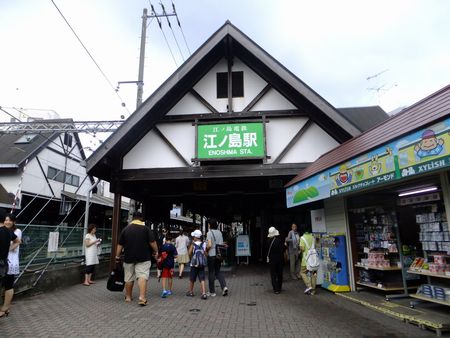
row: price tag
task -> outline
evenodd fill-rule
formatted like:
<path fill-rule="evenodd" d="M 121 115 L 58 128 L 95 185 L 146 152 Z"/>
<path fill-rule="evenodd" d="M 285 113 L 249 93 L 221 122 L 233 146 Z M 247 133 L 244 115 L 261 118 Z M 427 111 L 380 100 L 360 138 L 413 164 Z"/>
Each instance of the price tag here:
<path fill-rule="evenodd" d="M 363 250 L 365 254 L 366 253 L 369 253 L 370 251 L 370 249 L 366 247 L 365 246 Z"/>

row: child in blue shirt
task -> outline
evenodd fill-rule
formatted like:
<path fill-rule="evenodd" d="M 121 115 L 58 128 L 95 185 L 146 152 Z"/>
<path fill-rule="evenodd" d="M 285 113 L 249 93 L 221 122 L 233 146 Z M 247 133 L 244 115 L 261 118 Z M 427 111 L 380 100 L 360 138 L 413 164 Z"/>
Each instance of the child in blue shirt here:
<path fill-rule="evenodd" d="M 161 274 L 163 291 L 161 295 L 162 298 L 166 298 L 167 296 L 172 295 L 174 264 L 175 260 L 178 254 L 176 248 L 172 243 L 172 238 L 170 234 L 167 234 L 165 238 L 165 244 L 163 244 L 159 251 L 158 266 L 162 271 Z"/>

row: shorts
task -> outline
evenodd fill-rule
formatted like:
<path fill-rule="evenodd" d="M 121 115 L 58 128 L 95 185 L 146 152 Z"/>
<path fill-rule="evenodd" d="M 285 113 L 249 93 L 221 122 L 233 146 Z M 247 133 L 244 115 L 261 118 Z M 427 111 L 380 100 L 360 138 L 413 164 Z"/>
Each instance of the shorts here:
<path fill-rule="evenodd" d="M 200 267 L 192 267 L 191 265 L 190 270 L 190 280 L 191 282 L 195 282 L 198 275 L 198 278 L 200 282 L 205 280 L 205 269 L 204 267 L 198 268 Z"/>
<path fill-rule="evenodd" d="M 16 275 L 12 275 L 6 274 L 1 281 L 2 283 L 3 288 L 4 286 L 5 291 L 8 290 L 13 289 L 14 282 L 15 276 Z"/>
<path fill-rule="evenodd" d="M 136 279 L 143 278 L 148 281 L 149 277 L 150 269 L 151 265 L 151 261 L 149 259 L 149 261 L 133 263 L 123 263 L 124 273 L 124 281 L 127 282 L 132 282 L 136 280 Z"/>
<path fill-rule="evenodd" d="M 95 267 L 95 265 L 87 265 L 85 268 L 85 272 L 86 274 L 90 274 L 94 273 Z"/>
<path fill-rule="evenodd" d="M 177 256 L 177 262 L 180 264 L 185 264 L 189 263 L 190 259 L 188 254 L 182 254 Z"/>
<path fill-rule="evenodd" d="M 161 276 L 163 278 L 173 278 L 174 270 L 173 268 L 164 267 L 162 271 Z"/>

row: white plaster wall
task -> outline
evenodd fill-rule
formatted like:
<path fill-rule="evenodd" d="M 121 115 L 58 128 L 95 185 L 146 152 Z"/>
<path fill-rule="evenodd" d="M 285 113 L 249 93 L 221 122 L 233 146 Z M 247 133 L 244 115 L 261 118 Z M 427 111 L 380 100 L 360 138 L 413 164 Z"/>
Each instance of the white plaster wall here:
<path fill-rule="evenodd" d="M 221 99 L 217 99 L 217 91 L 216 74 L 219 72 L 227 72 L 227 61 L 222 58 L 193 88 L 208 102 L 218 111 L 223 113 L 227 112 L 228 98 Z M 235 71 L 244 71 L 244 98 L 233 98 L 233 111 L 238 112 L 245 108 L 267 84 L 267 82 L 265 81 L 252 70 L 244 64 L 241 60 L 234 58 L 234 64 L 232 70 Z"/>
<path fill-rule="evenodd" d="M 188 163 L 191 163 L 191 159 L 195 157 L 195 126 L 192 125 L 192 123 L 187 122 L 185 123 L 162 123 L 157 125 L 158 128 L 162 133 L 177 150 L 184 158 Z"/>
<path fill-rule="evenodd" d="M 16 173 L 18 174 L 2 174 L 0 178 L 0 183 L 4 188 L 7 192 L 10 192 L 14 194 L 16 193 L 20 179 L 20 173 Z"/>
<path fill-rule="evenodd" d="M 123 169 L 159 168 L 176 167 L 185 167 L 185 165 L 153 130 L 152 130 L 144 136 L 123 158 Z"/>
<path fill-rule="evenodd" d="M 304 117 L 298 117 L 296 118 L 270 118 L 269 123 L 266 123 L 266 137 L 267 155 L 272 156 L 268 159 L 268 163 L 272 163 L 286 147 L 292 139 L 304 125 L 308 119 Z"/>
<path fill-rule="evenodd" d="M 206 108 L 202 103 L 191 94 L 187 93 L 166 115 L 178 115 L 201 114 L 208 114 L 212 112 Z"/>
<path fill-rule="evenodd" d="M 24 177 L 22 186 L 22 190 L 25 191 L 46 196 L 53 196 L 44 177 L 47 173 L 49 166 L 60 170 L 64 170 L 68 173 L 79 176 L 79 181 L 82 187 L 76 187 L 65 183 L 65 191 L 74 192 L 78 190 L 78 194 L 84 195 L 89 190 L 91 183 L 89 179 L 83 181 L 86 176 L 86 172 L 85 168 L 80 166 L 78 162 L 68 159 L 66 166 L 65 161 L 65 157 L 44 148 L 37 156 L 40 161 L 44 171 L 43 174 L 35 157 L 28 164 L 24 173 Z M 63 183 L 48 179 L 57 198 L 61 198 L 61 192 L 63 188 Z"/>
<path fill-rule="evenodd" d="M 257 111 L 278 110 L 284 110 L 297 109 L 292 103 L 283 96 L 275 89 L 271 88 L 256 104 L 252 109 L 252 111 Z"/>
<path fill-rule="evenodd" d="M 338 142 L 317 125 L 314 122 L 285 156 L 281 161 L 281 163 L 292 163 L 313 162 L 322 155 L 339 145 Z"/>

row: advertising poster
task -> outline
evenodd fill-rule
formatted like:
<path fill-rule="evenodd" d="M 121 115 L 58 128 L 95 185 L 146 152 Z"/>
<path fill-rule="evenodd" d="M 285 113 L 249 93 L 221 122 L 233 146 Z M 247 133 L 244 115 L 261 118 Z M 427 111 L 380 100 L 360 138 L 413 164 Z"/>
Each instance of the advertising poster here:
<path fill-rule="evenodd" d="M 241 257 L 247 257 L 251 256 L 250 249 L 250 245 L 249 236 L 247 235 L 239 235 L 236 240 L 236 256 Z"/>
<path fill-rule="evenodd" d="M 325 210 L 323 209 L 319 209 L 315 210 L 311 210 L 311 216 L 312 232 L 315 233 L 325 233 L 326 231 L 325 214 Z"/>
<path fill-rule="evenodd" d="M 333 167 L 323 172 L 298 183 L 286 189 L 286 196 L 287 208 L 351 192 L 368 188 L 415 175 L 422 174 L 450 166 L 450 118 L 441 122 L 425 128 L 379 147 L 369 152 Z"/>

